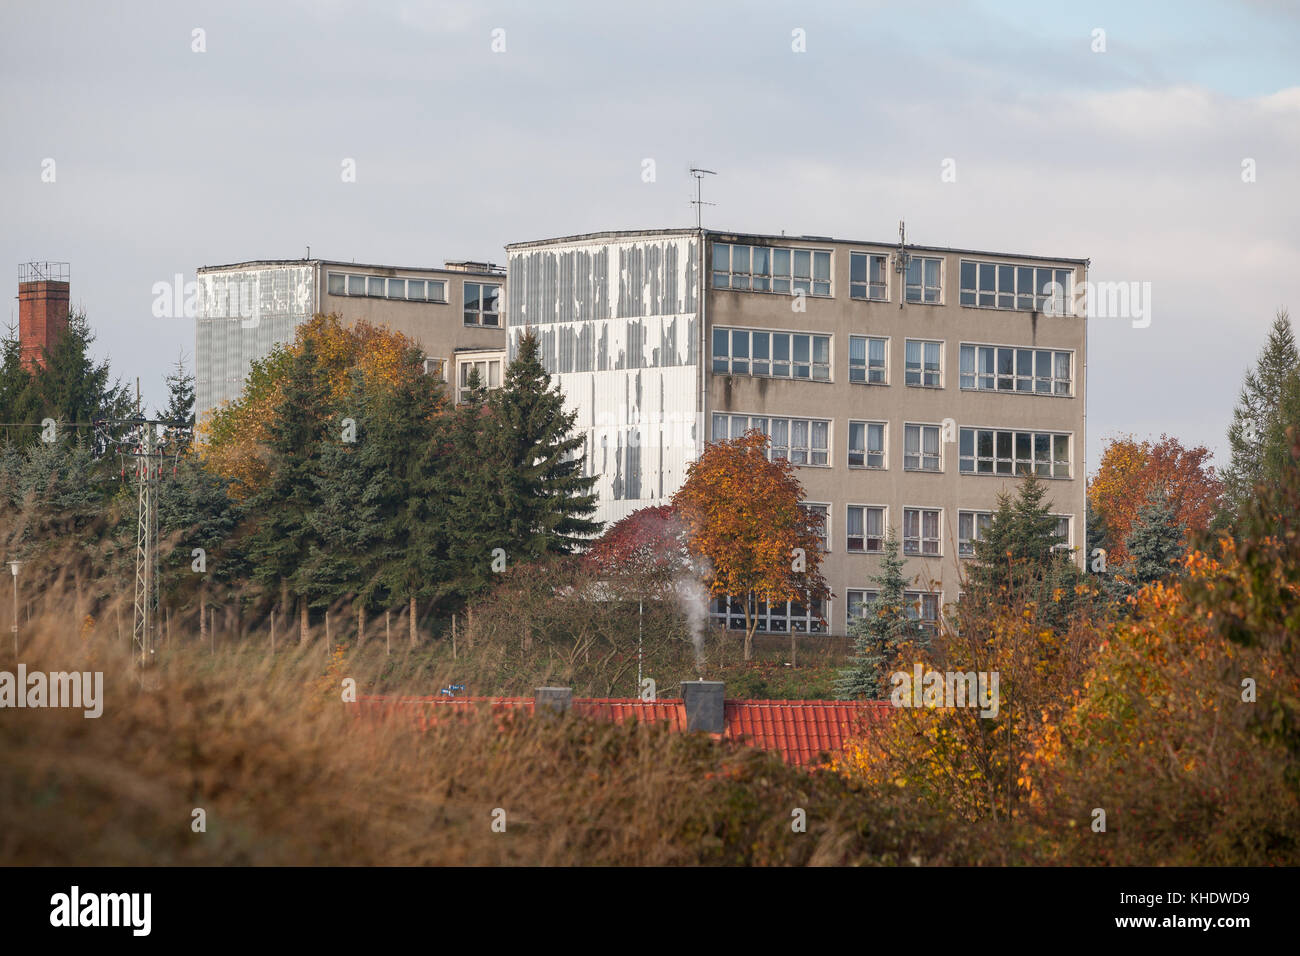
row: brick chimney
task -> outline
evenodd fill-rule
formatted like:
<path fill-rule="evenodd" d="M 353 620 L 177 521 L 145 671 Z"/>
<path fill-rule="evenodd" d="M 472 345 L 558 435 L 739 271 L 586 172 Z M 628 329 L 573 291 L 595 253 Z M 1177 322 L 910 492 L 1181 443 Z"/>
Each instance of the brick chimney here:
<path fill-rule="evenodd" d="M 44 350 L 53 348 L 68 327 L 70 283 L 68 262 L 28 262 L 19 266 L 19 330 L 22 364 L 29 369 L 44 365 Z"/>
<path fill-rule="evenodd" d="M 713 734 L 722 734 L 725 729 L 724 683 L 719 681 L 698 681 L 684 681 L 680 685 L 685 708 L 688 731 L 701 731 Z"/>

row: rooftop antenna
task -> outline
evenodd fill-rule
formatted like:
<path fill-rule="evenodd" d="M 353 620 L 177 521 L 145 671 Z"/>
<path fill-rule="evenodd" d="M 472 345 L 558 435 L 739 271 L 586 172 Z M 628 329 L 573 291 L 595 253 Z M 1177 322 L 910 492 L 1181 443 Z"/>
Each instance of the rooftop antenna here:
<path fill-rule="evenodd" d="M 706 202 L 702 200 L 702 179 L 704 174 L 714 175 L 718 174 L 714 171 L 701 168 L 692 167 L 689 173 L 697 179 L 697 194 L 696 199 L 692 200 L 691 204 L 696 206 L 697 220 L 697 229 L 702 229 L 702 206 L 707 205 L 714 206 L 718 204 L 711 202 Z"/>
<path fill-rule="evenodd" d="M 907 252 L 906 244 L 905 221 L 899 220 L 899 240 L 898 249 L 895 255 L 895 269 L 900 275 L 900 285 L 899 308 L 902 310 L 905 296 L 905 277 L 911 255 Z"/>

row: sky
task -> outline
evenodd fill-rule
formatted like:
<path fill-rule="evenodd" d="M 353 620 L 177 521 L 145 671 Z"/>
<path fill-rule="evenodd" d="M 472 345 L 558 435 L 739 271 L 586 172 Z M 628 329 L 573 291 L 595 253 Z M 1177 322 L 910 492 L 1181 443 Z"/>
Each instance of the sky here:
<path fill-rule="evenodd" d="M 40 2 L 0 7 L 0 255 L 15 285 L 7 322 L 17 324 L 17 264 L 45 259 L 71 262 L 72 302 L 84 308 L 116 376 L 141 385 L 146 404 L 164 404 L 164 377 L 180 356 L 193 363 L 194 320 L 155 316 L 155 284 L 192 280 L 197 266 L 254 259 L 312 256 L 414 267 L 467 258 L 503 263 L 505 243 L 612 229 L 682 227 L 694 223 L 692 164 L 709 168 L 704 225 L 721 229 L 895 242 L 900 219 L 916 244 L 1090 259 L 1092 281 L 1150 283 L 1150 325 L 1100 317 L 1089 322 L 1087 470 L 1107 438 L 1129 433 L 1209 446 L 1219 467 L 1227 464 L 1226 432 L 1243 375 L 1256 359 L 1277 308 L 1300 309 L 1300 2 L 765 2 L 350 2 Z"/>

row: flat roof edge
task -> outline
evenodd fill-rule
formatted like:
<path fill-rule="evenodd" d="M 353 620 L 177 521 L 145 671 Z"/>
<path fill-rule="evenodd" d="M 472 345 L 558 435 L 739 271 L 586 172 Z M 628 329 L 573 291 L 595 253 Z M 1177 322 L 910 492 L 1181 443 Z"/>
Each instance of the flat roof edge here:
<path fill-rule="evenodd" d="M 676 229 L 614 230 L 513 243 L 509 243 L 504 247 L 509 252 L 517 250 L 595 241 L 603 239 L 616 240 L 650 236 L 695 235 L 699 232 L 691 228 Z M 702 232 L 714 238 L 755 239 L 778 242 L 782 240 L 813 243 L 819 242 L 893 249 L 897 247 L 897 242 L 888 242 L 818 236 L 751 233 L 705 228 Z M 1090 266 L 1091 258 L 1060 256 L 915 244 L 909 243 L 907 249 L 916 251 L 974 255 L 1072 264 Z"/>

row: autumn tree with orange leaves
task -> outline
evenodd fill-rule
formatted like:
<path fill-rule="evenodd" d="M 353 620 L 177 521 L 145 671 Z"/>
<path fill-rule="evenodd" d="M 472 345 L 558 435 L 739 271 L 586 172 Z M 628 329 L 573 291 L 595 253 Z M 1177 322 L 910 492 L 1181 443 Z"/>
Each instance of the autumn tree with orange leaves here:
<path fill-rule="evenodd" d="M 1108 532 L 1108 564 L 1119 564 L 1129 559 L 1126 544 L 1141 507 L 1159 493 L 1164 494 L 1179 524 L 1192 533 L 1206 531 L 1219 507 L 1224 487 L 1210 463 L 1211 453 L 1203 445 L 1187 449 L 1174 437 L 1162 435 L 1159 442 L 1139 441 L 1129 435 L 1111 439 L 1103 451 L 1098 469 L 1088 485 L 1088 501 L 1104 522 Z"/>
<path fill-rule="evenodd" d="M 744 659 L 751 660 L 753 636 L 757 628 L 757 602 L 797 602 L 806 606 L 830 595 L 821 571 L 822 519 L 802 505 L 803 490 L 788 459 L 768 459 L 769 438 L 755 429 L 736 439 L 708 444 L 699 459 L 689 467 L 685 483 L 672 500 L 683 525 L 692 551 L 709 564 L 704 583 L 714 597 L 742 597 L 745 617 Z"/>

